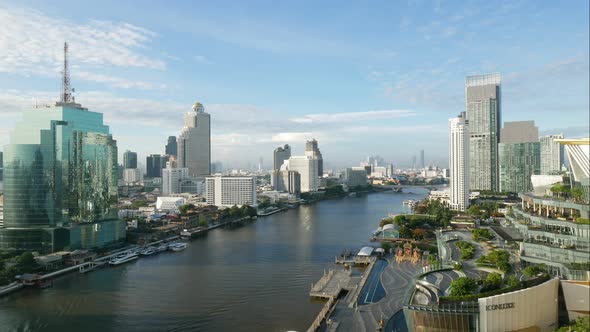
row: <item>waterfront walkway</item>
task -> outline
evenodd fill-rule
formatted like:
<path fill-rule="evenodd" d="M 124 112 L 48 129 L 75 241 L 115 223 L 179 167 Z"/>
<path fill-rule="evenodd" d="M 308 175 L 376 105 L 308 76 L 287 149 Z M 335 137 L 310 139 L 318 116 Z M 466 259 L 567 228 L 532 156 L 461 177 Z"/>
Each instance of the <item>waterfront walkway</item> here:
<path fill-rule="evenodd" d="M 385 324 L 398 310 L 402 309 L 404 295 L 411 279 L 418 273 L 420 267 L 409 262 L 403 262 L 399 265 L 392 259 L 388 259 L 389 263 L 382 272 L 381 279 L 382 284 L 385 290 L 385 297 L 375 303 L 364 305 L 356 305 L 357 301 L 356 297 L 352 298 L 347 297 L 337 303 L 329 320 L 332 323 L 328 326 L 327 331 L 376 331 L 379 326 L 379 322 L 382 318 Z"/>

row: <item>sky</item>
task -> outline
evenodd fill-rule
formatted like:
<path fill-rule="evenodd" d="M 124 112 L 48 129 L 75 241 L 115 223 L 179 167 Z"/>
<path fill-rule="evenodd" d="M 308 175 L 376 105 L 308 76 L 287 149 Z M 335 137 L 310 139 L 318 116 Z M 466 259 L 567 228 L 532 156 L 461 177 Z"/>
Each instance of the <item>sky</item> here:
<path fill-rule="evenodd" d="M 535 120 L 542 134 L 563 133 L 568 137 L 588 136 L 589 110 L 589 1 L 585 0 L 567 1 L 295 1 L 54 1 L 0 1 L 0 147 L 9 143 L 9 134 L 25 109 L 58 100 L 64 40 L 70 44 L 71 77 L 77 103 L 103 114 L 122 155 L 125 150 L 137 151 L 144 163 L 146 154 L 163 153 L 168 136 L 180 133 L 184 115 L 196 101 L 202 102 L 212 119 L 212 160 L 231 168 L 256 165 L 262 156 L 264 167 L 271 167 L 273 148 L 289 143 L 295 154 L 303 154 L 306 139 L 317 138 L 326 169 L 355 166 L 369 155 L 378 155 L 400 167 L 409 166 L 414 156 L 425 150 L 425 163 L 446 167 L 448 158 L 448 120 L 464 110 L 465 76 L 497 72 L 502 74 L 502 121 Z"/>

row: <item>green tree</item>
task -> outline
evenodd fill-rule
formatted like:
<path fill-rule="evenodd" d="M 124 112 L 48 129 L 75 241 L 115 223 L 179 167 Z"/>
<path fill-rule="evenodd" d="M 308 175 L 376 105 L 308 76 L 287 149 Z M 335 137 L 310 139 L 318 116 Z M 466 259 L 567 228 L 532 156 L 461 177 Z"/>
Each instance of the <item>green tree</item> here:
<path fill-rule="evenodd" d="M 571 321 L 568 325 L 560 327 L 560 328 L 554 331 L 559 332 L 590 332 L 590 316 L 582 316 L 575 320 L 576 321 Z"/>
<path fill-rule="evenodd" d="M 528 277 L 533 277 L 539 274 L 539 273 L 543 273 L 546 272 L 546 267 L 540 264 L 538 265 L 530 265 L 523 269 L 523 274 Z"/>
<path fill-rule="evenodd" d="M 203 227 L 207 227 L 208 226 L 208 222 L 207 218 L 204 214 L 200 214 L 199 217 L 198 222 L 199 226 Z"/>
<path fill-rule="evenodd" d="M 506 279 L 506 283 L 508 287 L 516 287 L 520 285 L 520 281 L 518 279 L 515 275 L 511 275 Z"/>
<path fill-rule="evenodd" d="M 384 249 L 386 253 L 390 253 L 389 252 L 392 247 L 392 244 L 390 242 L 384 241 L 382 242 L 381 243 L 381 248 L 383 248 Z"/>
<path fill-rule="evenodd" d="M 475 280 L 471 278 L 467 277 L 460 277 L 451 282 L 450 289 L 450 296 L 461 296 L 468 295 L 473 293 L 477 286 Z"/>
<path fill-rule="evenodd" d="M 570 193 L 572 197 L 575 201 L 579 203 L 583 203 L 584 201 L 584 191 L 581 186 L 576 186 L 571 189 Z"/>
<path fill-rule="evenodd" d="M 494 238 L 493 234 L 490 230 L 486 229 L 479 228 L 477 229 L 472 230 L 472 239 L 475 241 L 481 241 L 490 240 Z"/>
<path fill-rule="evenodd" d="M 229 215 L 232 218 L 237 218 L 241 216 L 241 212 L 240 208 L 236 205 L 235 205 L 230 208 Z"/>
<path fill-rule="evenodd" d="M 19 256 L 17 260 L 17 264 L 18 268 L 24 272 L 30 272 L 35 269 L 39 267 L 39 266 L 35 260 L 34 257 L 31 252 L 24 252 Z"/>
<path fill-rule="evenodd" d="M 481 292 L 485 292 L 494 290 L 499 289 L 502 283 L 502 277 L 499 273 L 493 272 L 487 275 L 485 280 L 483 281 L 484 286 L 481 291 Z"/>

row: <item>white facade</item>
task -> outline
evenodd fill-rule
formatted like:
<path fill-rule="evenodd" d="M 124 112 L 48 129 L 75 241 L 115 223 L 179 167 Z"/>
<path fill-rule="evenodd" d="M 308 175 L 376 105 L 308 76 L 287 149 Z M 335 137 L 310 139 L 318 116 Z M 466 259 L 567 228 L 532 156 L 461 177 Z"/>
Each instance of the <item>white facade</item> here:
<path fill-rule="evenodd" d="M 318 191 L 319 186 L 318 175 L 318 159 L 308 156 L 291 156 L 286 164 L 286 168 L 291 171 L 297 171 L 300 175 L 300 184 L 301 192 L 313 192 Z"/>
<path fill-rule="evenodd" d="M 156 203 L 156 209 L 159 211 L 174 212 L 178 212 L 180 206 L 185 204 L 185 199 L 182 197 L 158 197 Z"/>
<path fill-rule="evenodd" d="M 138 183 L 142 181 L 142 172 L 137 168 L 126 168 L 128 169 L 124 169 L 123 176 L 124 181 L 126 185 Z"/>
<path fill-rule="evenodd" d="M 190 177 L 201 178 L 210 175 L 211 160 L 210 127 L 210 115 L 204 112 L 203 104 L 195 103 L 191 111 L 185 115 L 185 124 L 177 140 L 178 165 L 182 168 L 188 168 Z"/>
<path fill-rule="evenodd" d="M 344 172 L 344 179 L 348 187 L 351 188 L 359 186 L 367 186 L 367 173 L 364 167 L 353 167 L 351 168 L 346 168 Z"/>
<path fill-rule="evenodd" d="M 479 323 L 480 327 L 480 331 L 495 332 L 506 331 L 534 331 L 547 332 L 555 330 L 558 326 L 558 293 L 559 279 L 555 278 L 540 285 L 504 294 L 478 299 L 480 318 Z"/>
<path fill-rule="evenodd" d="M 182 184 L 189 176 L 189 172 L 188 168 L 176 168 L 170 167 L 170 161 L 168 167 L 162 170 L 162 192 L 164 195 L 182 193 Z"/>
<path fill-rule="evenodd" d="M 213 176 L 215 177 L 206 177 L 206 201 L 208 205 L 214 205 L 220 207 L 230 207 L 235 205 L 239 206 L 244 205 L 256 205 L 257 201 L 256 196 L 256 181 L 254 177 Z"/>
<path fill-rule="evenodd" d="M 469 204 L 469 143 L 470 137 L 468 124 L 464 116 L 460 116 L 449 120 L 449 153 L 450 175 L 450 207 L 455 210 L 464 211 L 468 208 Z"/>
<path fill-rule="evenodd" d="M 564 164 L 564 147 L 558 142 L 554 140 L 558 139 L 562 139 L 565 137 L 561 134 L 553 135 L 543 136 L 539 138 L 540 144 L 540 150 L 541 170 L 541 174 L 544 175 L 556 174 L 560 173 L 562 165 Z"/>

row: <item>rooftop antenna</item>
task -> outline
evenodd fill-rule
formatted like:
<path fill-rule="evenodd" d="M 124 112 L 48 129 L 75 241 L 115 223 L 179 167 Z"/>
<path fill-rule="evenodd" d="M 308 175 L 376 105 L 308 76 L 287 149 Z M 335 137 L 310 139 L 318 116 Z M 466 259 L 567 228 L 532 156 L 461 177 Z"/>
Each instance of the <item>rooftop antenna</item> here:
<path fill-rule="evenodd" d="M 62 84 L 61 102 L 64 103 L 70 103 L 71 101 L 71 95 L 70 80 L 68 60 L 68 43 L 64 41 L 64 56 Z"/>

